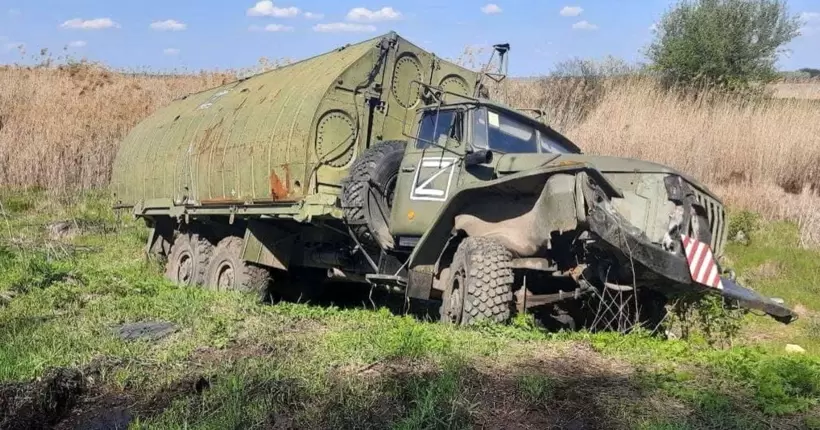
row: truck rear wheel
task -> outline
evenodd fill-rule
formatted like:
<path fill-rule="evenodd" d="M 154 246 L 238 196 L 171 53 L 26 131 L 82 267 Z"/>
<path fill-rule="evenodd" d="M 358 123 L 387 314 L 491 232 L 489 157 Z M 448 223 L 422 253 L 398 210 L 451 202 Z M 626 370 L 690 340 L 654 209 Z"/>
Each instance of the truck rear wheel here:
<path fill-rule="evenodd" d="M 242 259 L 243 239 L 235 236 L 230 236 L 220 241 L 216 247 L 208 268 L 206 278 L 206 285 L 210 288 L 222 291 L 237 291 L 255 294 L 262 300 L 267 298 L 269 285 L 272 280 L 271 272 L 267 269 L 248 262 Z"/>
<path fill-rule="evenodd" d="M 481 237 L 468 237 L 462 241 L 457 250 L 450 268 L 450 276 L 444 292 L 441 313 L 442 323 L 468 325 L 483 321 L 506 322 L 511 317 L 513 301 L 513 288 L 514 278 L 511 266 L 512 260 L 511 252 L 495 240 Z"/>
<path fill-rule="evenodd" d="M 375 245 L 385 249 L 393 249 L 394 242 L 389 230 L 389 220 L 395 186 L 406 145 L 405 141 L 385 141 L 368 148 L 355 162 L 343 186 L 342 202 L 345 218 L 358 238 L 366 245 Z"/>
<path fill-rule="evenodd" d="M 202 285 L 205 281 L 205 273 L 214 248 L 212 244 L 206 239 L 196 234 L 180 233 L 176 237 L 171 247 L 166 264 L 166 277 L 176 283 L 184 285 Z"/>

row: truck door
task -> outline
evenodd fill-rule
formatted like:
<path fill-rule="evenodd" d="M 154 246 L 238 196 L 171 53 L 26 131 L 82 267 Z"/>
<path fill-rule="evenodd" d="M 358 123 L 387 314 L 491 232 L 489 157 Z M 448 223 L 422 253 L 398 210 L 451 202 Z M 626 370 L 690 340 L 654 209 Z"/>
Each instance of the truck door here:
<path fill-rule="evenodd" d="M 391 216 L 391 232 L 399 248 L 412 247 L 428 228 L 445 202 L 454 194 L 458 186 L 461 160 L 464 152 L 464 111 L 459 109 L 430 110 L 421 114 L 416 127 L 416 139 L 410 139 L 399 171 Z"/>

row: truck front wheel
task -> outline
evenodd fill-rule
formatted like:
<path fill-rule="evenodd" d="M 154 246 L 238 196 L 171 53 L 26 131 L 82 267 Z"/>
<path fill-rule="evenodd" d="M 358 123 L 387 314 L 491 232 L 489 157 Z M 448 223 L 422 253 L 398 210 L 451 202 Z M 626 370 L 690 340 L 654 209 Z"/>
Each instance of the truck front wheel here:
<path fill-rule="evenodd" d="M 461 242 L 454 256 L 450 269 L 450 275 L 443 296 L 441 311 L 442 322 L 450 324 L 470 325 L 482 321 L 489 321 L 501 323 L 508 321 L 512 312 L 514 275 L 511 267 L 512 259 L 511 252 L 495 240 L 481 237 L 468 237 Z"/>
<path fill-rule="evenodd" d="M 260 300 L 266 299 L 269 291 L 269 285 L 272 280 L 271 272 L 265 268 L 246 261 L 242 259 L 243 239 L 235 236 L 231 236 L 221 240 L 215 248 L 213 256 L 210 261 L 206 277 L 206 285 L 210 288 L 222 291 L 238 291 L 257 295 Z"/>

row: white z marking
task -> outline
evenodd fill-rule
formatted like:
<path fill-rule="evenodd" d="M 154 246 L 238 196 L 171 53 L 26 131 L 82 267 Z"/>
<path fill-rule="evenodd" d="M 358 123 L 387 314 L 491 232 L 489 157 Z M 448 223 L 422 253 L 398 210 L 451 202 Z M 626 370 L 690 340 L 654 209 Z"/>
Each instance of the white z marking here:
<path fill-rule="evenodd" d="M 454 158 L 430 157 L 432 158 L 423 158 L 420 162 L 416 170 L 410 198 L 412 200 L 443 201 L 447 199 L 457 160 Z M 449 169 L 449 175 L 446 186 L 442 189 L 430 187 L 432 183 L 443 174 L 447 173 Z M 439 169 L 420 183 L 419 178 L 422 169 Z"/>

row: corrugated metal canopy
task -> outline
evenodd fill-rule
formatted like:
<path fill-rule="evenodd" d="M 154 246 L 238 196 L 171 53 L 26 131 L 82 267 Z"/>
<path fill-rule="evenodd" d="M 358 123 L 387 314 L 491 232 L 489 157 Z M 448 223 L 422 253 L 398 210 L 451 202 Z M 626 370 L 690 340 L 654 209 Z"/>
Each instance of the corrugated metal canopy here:
<path fill-rule="evenodd" d="M 317 109 L 328 90 L 349 67 L 375 47 L 382 36 L 290 65 L 177 100 L 137 125 L 121 143 L 113 168 L 112 188 L 122 203 L 135 203 L 145 199 L 173 197 L 179 199 L 186 197 L 197 201 L 218 200 L 240 200 L 270 198 L 274 176 L 297 174 L 290 169 L 305 168 L 309 163 L 307 149 Z"/>

